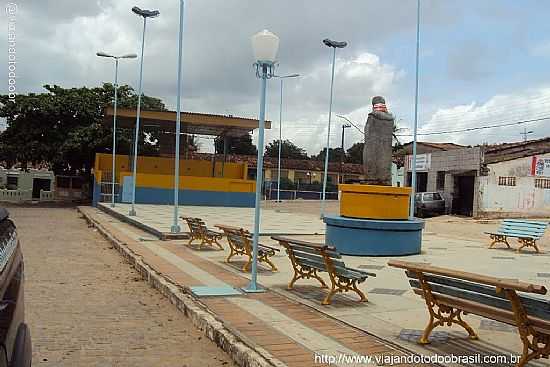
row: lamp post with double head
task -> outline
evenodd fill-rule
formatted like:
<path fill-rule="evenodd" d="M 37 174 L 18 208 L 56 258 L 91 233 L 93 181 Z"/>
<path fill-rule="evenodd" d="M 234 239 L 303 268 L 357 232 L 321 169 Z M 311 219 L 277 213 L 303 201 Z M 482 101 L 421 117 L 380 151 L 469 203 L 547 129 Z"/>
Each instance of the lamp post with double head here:
<path fill-rule="evenodd" d="M 326 189 L 328 172 L 329 154 L 330 140 L 331 118 L 332 114 L 333 92 L 335 65 L 336 48 L 343 48 L 347 46 L 347 42 L 343 41 L 334 41 L 327 38 L 322 41 L 328 47 L 333 48 L 332 63 L 331 81 L 330 94 L 329 111 L 328 122 L 327 141 L 325 155 L 325 162 L 323 182 L 322 190 L 321 209 L 320 217 L 323 218 L 324 217 L 325 203 Z"/>
<path fill-rule="evenodd" d="M 115 181 L 116 165 L 116 129 L 117 101 L 118 79 L 118 69 L 119 59 L 132 59 L 138 56 L 135 54 L 127 54 L 119 56 L 108 54 L 104 52 L 100 51 L 95 54 L 100 57 L 113 58 L 115 61 L 115 68 L 114 91 L 113 120 L 113 131 L 112 154 L 112 168 L 111 207 L 115 207 L 115 187 L 116 179 Z"/>
<path fill-rule="evenodd" d="M 284 79 L 291 78 L 295 78 L 300 76 L 300 74 L 289 74 L 291 75 L 279 76 L 274 76 L 280 79 L 280 109 L 279 118 L 280 116 L 279 131 L 278 157 L 278 169 L 277 198 L 277 202 L 280 202 L 280 188 L 281 166 L 281 161 L 282 139 L 282 121 L 283 99 L 283 83 Z"/>
<path fill-rule="evenodd" d="M 145 10 L 138 7 L 134 6 L 131 11 L 143 18 L 143 26 L 141 50 L 140 65 L 138 92 L 138 99 L 136 116 L 136 120 L 134 144 L 133 168 L 132 191 L 132 198 L 131 207 L 129 213 L 131 217 L 136 215 L 135 207 L 137 164 L 138 145 L 139 141 L 140 117 L 143 73 L 143 61 L 146 26 L 147 18 L 151 18 L 158 17 L 160 13 L 158 10 Z"/>
<path fill-rule="evenodd" d="M 182 70 L 183 48 L 184 17 L 184 0 L 180 0 L 180 17 L 179 21 L 178 54 L 177 88 L 177 98 L 176 121 L 175 148 L 174 183 L 174 205 L 173 222 L 171 228 L 171 233 L 179 233 L 180 229 L 178 222 L 179 189 L 180 142 L 181 126 L 181 90 Z"/>
<path fill-rule="evenodd" d="M 277 55 L 279 44 L 279 38 L 268 30 L 264 30 L 252 36 L 252 46 L 254 51 L 256 75 L 261 80 L 260 97 L 260 107 L 259 124 L 258 145 L 257 164 L 256 183 L 253 238 L 253 254 L 251 274 L 251 281 L 243 290 L 246 292 L 259 292 L 264 291 L 257 286 L 257 270 L 258 244 L 260 225 L 260 214 L 261 196 L 263 180 L 263 161 L 264 139 L 265 110 L 266 98 L 266 88 L 267 80 L 274 76 L 275 59 Z"/>

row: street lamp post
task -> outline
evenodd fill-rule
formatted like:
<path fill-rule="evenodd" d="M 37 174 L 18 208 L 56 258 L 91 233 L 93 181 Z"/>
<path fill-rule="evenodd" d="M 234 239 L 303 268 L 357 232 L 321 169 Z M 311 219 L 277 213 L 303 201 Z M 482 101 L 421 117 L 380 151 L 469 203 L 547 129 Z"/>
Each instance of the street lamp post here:
<path fill-rule="evenodd" d="M 134 6 L 131 11 L 139 16 L 143 17 L 143 26 L 141 50 L 138 95 L 138 99 L 136 117 L 135 135 L 134 144 L 133 170 L 132 189 L 132 197 L 131 208 L 129 212 L 130 216 L 136 216 L 135 205 L 136 180 L 137 172 L 137 160 L 139 136 L 140 122 L 141 99 L 142 91 L 143 65 L 144 48 L 146 28 L 146 22 L 147 18 L 151 18 L 159 16 L 160 12 L 157 10 L 143 10 L 136 6 Z"/>
<path fill-rule="evenodd" d="M 130 58 L 135 58 L 138 56 L 135 54 L 128 54 L 120 56 L 116 56 L 105 53 L 100 51 L 95 54 L 100 57 L 113 58 L 115 61 L 115 68 L 114 91 L 114 96 L 113 119 L 113 130 L 112 163 L 112 177 L 111 200 L 111 207 L 115 207 L 115 189 L 116 155 L 116 126 L 117 104 L 118 77 L 118 69 L 119 59 Z"/>
<path fill-rule="evenodd" d="M 411 189 L 410 203 L 409 214 L 409 219 L 414 219 L 415 207 L 416 177 L 416 166 L 417 140 L 418 114 L 418 101 L 419 79 L 419 48 L 420 26 L 420 0 L 417 0 L 417 18 L 416 41 L 416 70 L 415 93 L 414 125 L 413 134 L 412 166 Z"/>
<path fill-rule="evenodd" d="M 178 51 L 178 60 L 177 83 L 177 107 L 176 116 L 175 157 L 174 180 L 174 206 L 173 223 L 171 227 L 171 233 L 179 233 L 180 229 L 178 222 L 179 189 L 180 140 L 181 128 L 181 90 L 182 70 L 183 42 L 184 20 L 184 0 L 180 0 L 179 36 Z"/>
<path fill-rule="evenodd" d="M 324 39 L 323 42 L 327 47 L 333 47 L 332 64 L 331 84 L 330 91 L 329 113 L 328 122 L 327 141 L 325 155 L 325 162 L 323 182 L 322 193 L 321 210 L 320 217 L 324 218 L 325 200 L 328 170 L 330 140 L 331 117 L 332 115 L 333 91 L 335 66 L 336 48 L 343 48 L 347 46 L 347 42 L 343 41 L 344 42 L 335 41 L 328 39 Z"/>
<path fill-rule="evenodd" d="M 251 37 L 255 60 L 256 75 L 261 81 L 260 106 L 259 125 L 258 146 L 257 165 L 254 222 L 253 243 L 253 255 L 251 271 L 251 281 L 243 290 L 246 292 L 259 292 L 263 291 L 257 286 L 257 265 L 260 216 L 261 195 L 263 179 L 263 161 L 264 137 L 266 90 L 267 79 L 272 78 L 275 65 L 275 60 L 279 45 L 279 37 L 265 29 Z"/>
<path fill-rule="evenodd" d="M 284 79 L 289 78 L 295 78 L 300 76 L 300 74 L 292 74 L 284 76 L 274 76 L 280 79 L 280 109 L 279 118 L 280 116 L 279 131 L 278 157 L 278 172 L 277 195 L 277 202 L 280 202 L 280 187 L 281 165 L 281 160 L 282 138 L 282 121 L 283 99 L 283 83 Z"/>
<path fill-rule="evenodd" d="M 351 127 L 351 124 L 342 124 L 342 128 L 341 145 L 342 153 L 341 151 L 340 162 L 340 172 L 341 180 L 340 178 L 341 183 L 344 183 L 343 176 L 343 163 L 345 154 L 344 145 L 345 129 Z"/>

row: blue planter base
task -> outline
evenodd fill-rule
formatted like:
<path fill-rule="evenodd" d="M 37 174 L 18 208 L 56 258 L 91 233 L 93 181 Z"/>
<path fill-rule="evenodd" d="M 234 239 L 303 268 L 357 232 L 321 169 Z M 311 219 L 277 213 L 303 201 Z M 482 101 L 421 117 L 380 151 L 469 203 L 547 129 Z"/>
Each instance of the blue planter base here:
<path fill-rule="evenodd" d="M 424 222 L 418 219 L 410 220 L 379 220 L 361 219 L 338 216 L 325 216 L 323 220 L 326 225 L 326 230 L 325 243 L 335 247 L 342 254 L 348 255 L 369 256 L 399 256 L 420 254 L 421 250 L 422 231 L 424 227 Z"/>

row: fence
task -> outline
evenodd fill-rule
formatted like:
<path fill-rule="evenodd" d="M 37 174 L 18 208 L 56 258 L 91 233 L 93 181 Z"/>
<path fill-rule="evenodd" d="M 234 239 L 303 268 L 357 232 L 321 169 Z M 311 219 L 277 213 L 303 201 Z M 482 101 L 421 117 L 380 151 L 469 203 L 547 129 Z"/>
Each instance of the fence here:
<path fill-rule="evenodd" d="M 9 201 L 13 202 L 30 201 L 32 200 L 32 190 L 14 190 L 0 189 L 0 201 Z"/>
<path fill-rule="evenodd" d="M 40 201 L 42 202 L 49 201 L 53 201 L 55 200 L 54 191 L 50 191 L 40 190 Z"/>
<path fill-rule="evenodd" d="M 280 190 L 280 194 L 279 196 L 281 200 L 294 200 L 298 199 L 309 200 L 322 200 L 322 191 L 293 190 Z M 265 195 L 266 200 L 277 200 L 277 189 L 266 188 Z M 325 200 L 338 200 L 338 191 L 332 192 L 325 192 Z"/>

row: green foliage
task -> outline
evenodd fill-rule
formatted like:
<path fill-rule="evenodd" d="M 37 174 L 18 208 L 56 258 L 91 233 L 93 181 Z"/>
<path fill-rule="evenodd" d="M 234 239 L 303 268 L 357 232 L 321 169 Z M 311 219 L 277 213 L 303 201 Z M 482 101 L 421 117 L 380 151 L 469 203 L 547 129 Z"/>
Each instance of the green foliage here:
<path fill-rule="evenodd" d="M 29 163 L 48 163 L 55 172 L 73 172 L 77 170 L 90 171 L 96 152 L 110 152 L 112 143 L 112 129 L 102 123 L 104 109 L 110 105 L 114 96 L 114 86 L 106 82 L 102 87 L 90 88 L 65 88 L 55 85 L 45 85 L 46 93 L 17 95 L 14 101 L 10 100 L 7 95 L 0 95 L 0 117 L 6 118 L 7 126 L 6 130 L 0 134 L 0 160 L 10 164 L 20 162 L 24 168 Z M 118 88 L 118 107 L 135 108 L 137 104 L 137 96 L 131 87 L 124 85 Z M 153 153 L 158 148 L 150 142 L 155 140 L 155 132 L 140 131 L 140 151 L 147 155 Z M 117 131 L 118 153 L 129 153 L 132 139 L 132 131 Z M 142 110 L 167 110 L 160 99 L 146 96 L 142 96 Z"/>
<path fill-rule="evenodd" d="M 342 158 L 345 163 L 347 159 L 345 152 L 341 149 L 343 148 L 329 148 L 329 162 L 340 162 Z M 324 148 L 324 149 L 320 151 L 318 155 L 316 155 L 312 156 L 312 159 L 320 161 L 324 161 L 325 160 L 326 148 Z"/>
<path fill-rule="evenodd" d="M 281 146 L 281 157 L 291 159 L 308 159 L 307 153 L 304 149 L 297 146 L 289 140 L 283 140 Z M 271 157 L 278 158 L 279 146 L 279 140 L 274 140 L 266 146 L 265 155 Z"/>
<path fill-rule="evenodd" d="M 364 143 L 363 142 L 359 142 L 354 144 L 347 150 L 348 163 L 349 162 L 350 163 L 362 164 L 363 154 Z"/>
<path fill-rule="evenodd" d="M 256 146 L 252 142 L 252 138 L 251 134 L 247 134 L 239 137 L 228 137 L 229 142 L 228 145 L 227 154 L 242 155 L 257 155 L 257 150 Z M 224 142 L 222 137 L 215 138 L 215 150 L 217 154 L 222 154 L 224 151 Z"/>

